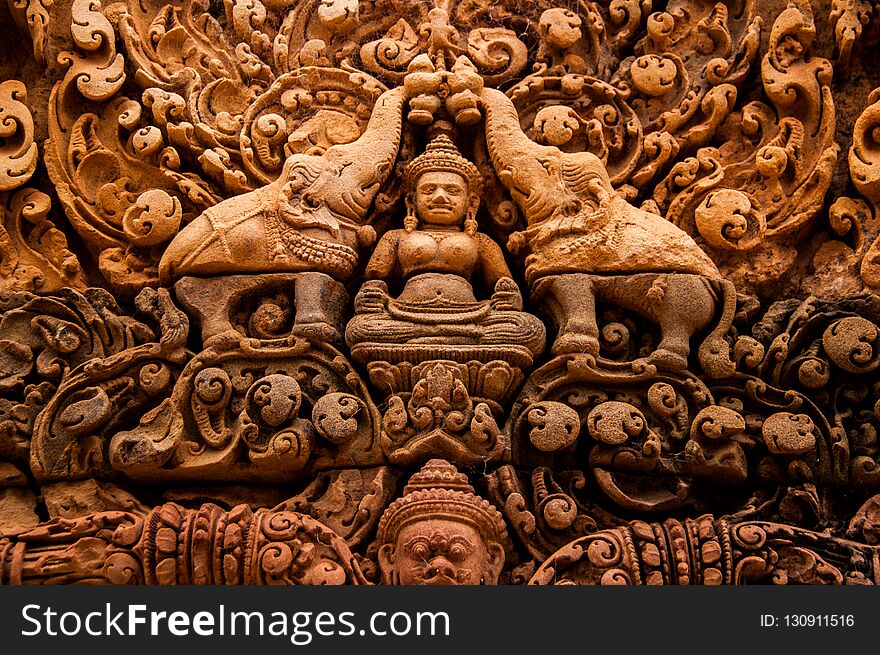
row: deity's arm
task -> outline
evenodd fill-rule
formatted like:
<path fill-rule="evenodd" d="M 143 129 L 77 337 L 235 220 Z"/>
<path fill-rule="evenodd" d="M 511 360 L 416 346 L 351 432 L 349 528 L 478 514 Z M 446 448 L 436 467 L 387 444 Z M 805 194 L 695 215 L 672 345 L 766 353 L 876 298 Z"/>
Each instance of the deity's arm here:
<path fill-rule="evenodd" d="M 364 275 L 365 280 L 372 280 L 379 279 L 386 280 L 391 276 L 398 264 L 399 230 L 393 230 L 385 233 L 376 246 L 367 265 Z"/>
<path fill-rule="evenodd" d="M 487 289 L 493 289 L 500 278 L 511 278 L 512 275 L 499 245 L 492 239 L 486 235 L 482 234 L 477 234 L 480 256 L 478 273 L 481 281 Z"/>

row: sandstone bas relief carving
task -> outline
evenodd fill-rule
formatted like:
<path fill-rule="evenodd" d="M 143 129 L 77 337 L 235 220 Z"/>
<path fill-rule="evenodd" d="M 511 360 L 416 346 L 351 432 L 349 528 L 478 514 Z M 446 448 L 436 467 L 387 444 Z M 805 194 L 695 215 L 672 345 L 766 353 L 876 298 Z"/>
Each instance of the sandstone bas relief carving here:
<path fill-rule="evenodd" d="M 46 2 L 9 0 L 0 17 L 17 31 L 0 92 L 0 582 L 16 584 L 826 584 L 877 584 L 880 338 L 877 107 L 874 72 L 862 66 L 876 46 L 875 14 L 866 4 L 687 0 L 593 3 L 363 0 Z"/>

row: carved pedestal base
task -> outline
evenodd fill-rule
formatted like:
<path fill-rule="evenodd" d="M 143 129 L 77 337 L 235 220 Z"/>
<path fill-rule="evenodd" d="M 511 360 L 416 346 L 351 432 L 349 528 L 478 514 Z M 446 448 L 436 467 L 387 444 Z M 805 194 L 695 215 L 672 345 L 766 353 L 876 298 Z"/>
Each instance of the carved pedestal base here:
<path fill-rule="evenodd" d="M 461 363 L 441 360 L 410 363 L 371 362 L 369 366 L 370 379 L 375 388 L 391 390 L 382 422 L 382 448 L 392 463 L 403 465 L 413 465 L 426 461 L 432 457 L 441 456 L 459 464 L 498 461 L 507 454 L 508 442 L 498 423 L 503 412 L 502 407 L 522 381 L 522 371 L 503 361 Z"/>

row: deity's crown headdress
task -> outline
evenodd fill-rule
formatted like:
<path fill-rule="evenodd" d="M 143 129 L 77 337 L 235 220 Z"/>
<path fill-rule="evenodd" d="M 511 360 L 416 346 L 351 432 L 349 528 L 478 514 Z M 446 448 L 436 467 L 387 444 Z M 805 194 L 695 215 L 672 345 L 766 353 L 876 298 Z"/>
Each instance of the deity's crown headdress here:
<path fill-rule="evenodd" d="M 511 546 L 502 516 L 498 510 L 486 500 L 476 495 L 466 476 L 444 459 L 432 459 L 425 464 L 420 471 L 413 475 L 404 489 L 403 496 L 394 501 L 384 512 L 379 523 L 377 535 L 379 543 L 393 543 L 402 529 L 412 522 L 432 519 L 449 519 L 465 523 L 475 529 L 486 543 L 500 543 L 507 552 Z"/>
<path fill-rule="evenodd" d="M 460 154 L 459 150 L 446 134 L 439 134 L 428 143 L 424 152 L 413 160 L 406 166 L 404 174 L 404 182 L 408 188 L 413 188 L 419 177 L 424 173 L 435 171 L 454 172 L 459 174 L 466 179 L 470 194 L 481 195 L 483 182 L 483 178 L 476 166 Z"/>

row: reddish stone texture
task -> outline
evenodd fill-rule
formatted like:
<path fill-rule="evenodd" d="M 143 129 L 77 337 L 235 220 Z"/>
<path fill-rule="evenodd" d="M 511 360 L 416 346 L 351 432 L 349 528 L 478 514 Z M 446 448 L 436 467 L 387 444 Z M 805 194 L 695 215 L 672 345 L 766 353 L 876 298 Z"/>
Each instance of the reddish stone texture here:
<path fill-rule="evenodd" d="M 877 18 L 870 2 L 746 2 L 618 0 L 612 3 L 495 0 L 226 2 L 8 0 L 0 9 L 0 23 L 12 33 L 0 74 L 0 583 L 25 584 L 876 584 L 880 536 L 880 143 L 880 71 L 862 65 L 877 54 Z"/>

